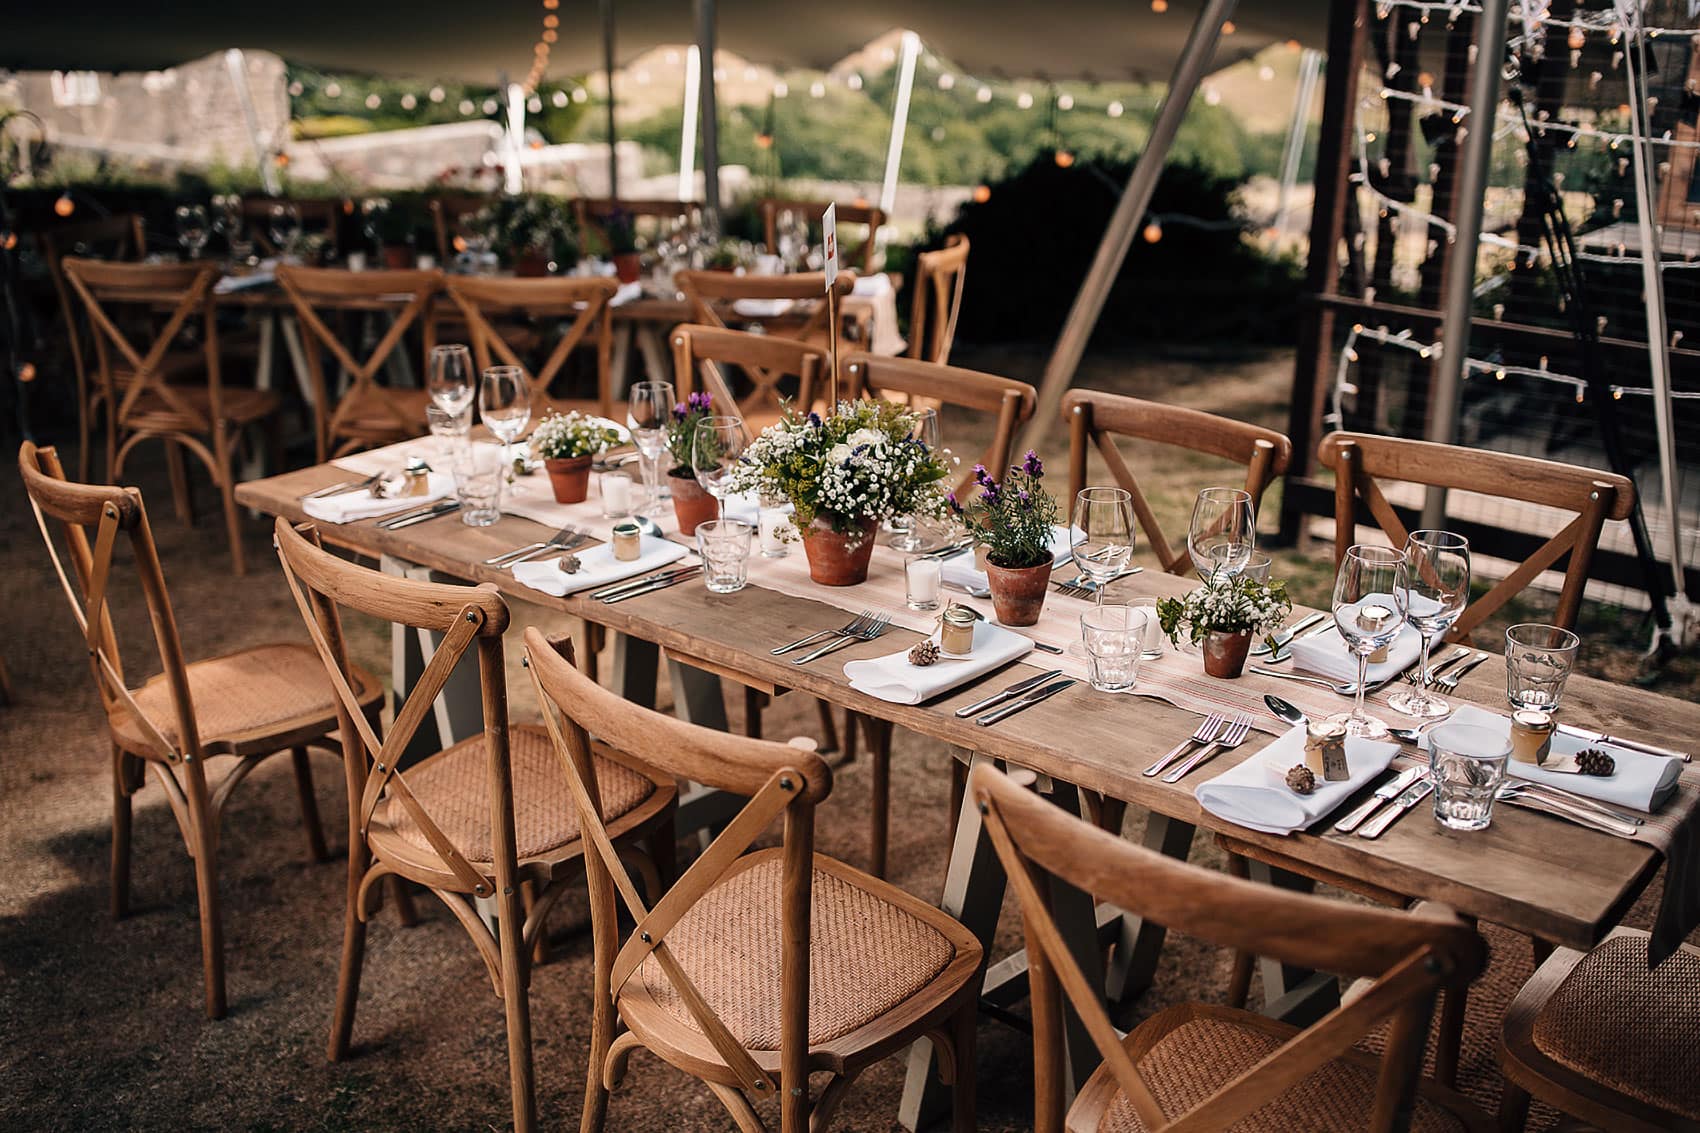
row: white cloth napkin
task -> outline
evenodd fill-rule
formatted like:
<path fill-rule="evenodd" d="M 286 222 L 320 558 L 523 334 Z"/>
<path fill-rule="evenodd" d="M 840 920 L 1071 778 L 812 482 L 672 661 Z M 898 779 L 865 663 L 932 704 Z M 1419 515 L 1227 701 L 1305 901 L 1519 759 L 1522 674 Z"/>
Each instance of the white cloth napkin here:
<path fill-rule="evenodd" d="M 303 510 L 310 516 L 323 522 L 341 524 L 395 513 L 450 496 L 454 490 L 453 478 L 446 473 L 432 472 L 427 474 L 428 492 L 424 495 L 377 498 L 367 490 L 360 490 L 302 501 Z"/>
<path fill-rule="evenodd" d="M 1332 783 L 1318 778 L 1315 792 L 1300 796 L 1285 785 L 1285 772 L 1304 761 L 1306 726 L 1296 725 L 1239 765 L 1195 787 L 1194 796 L 1205 810 L 1232 823 L 1263 832 L 1285 835 L 1304 828 L 1324 817 L 1385 770 L 1399 750 L 1399 744 L 1348 737 L 1346 749 L 1349 779 Z"/>
<path fill-rule="evenodd" d="M 945 583 L 961 587 L 984 588 L 988 586 L 986 571 L 975 569 L 975 556 L 971 548 L 942 562 L 942 578 Z M 1068 561 L 1071 557 L 1071 542 L 1069 528 L 1054 525 L 1052 529 L 1051 546 L 1054 567 Z"/>
<path fill-rule="evenodd" d="M 1650 813 L 1662 806 L 1676 788 L 1683 767 L 1680 760 L 1643 753 L 1609 744 L 1591 743 L 1584 739 L 1555 732 L 1551 747 L 1553 755 L 1571 755 L 1590 747 L 1597 747 L 1609 753 L 1615 762 L 1614 774 L 1605 777 L 1553 772 L 1514 760 L 1508 761 L 1507 774 L 1601 801 Z M 1454 713 L 1451 721 L 1490 729 L 1499 734 L 1509 736 L 1511 722 L 1509 717 L 1469 705 L 1460 705 Z"/>
<path fill-rule="evenodd" d="M 851 294 L 856 297 L 875 298 L 893 291 L 891 280 L 885 272 L 872 275 L 859 276 L 855 279 Z"/>
<path fill-rule="evenodd" d="M 276 283 L 275 264 L 269 266 L 263 265 L 254 271 L 244 275 L 225 275 L 215 282 L 213 289 L 214 294 L 231 294 L 255 288 L 270 286 Z"/>
<path fill-rule="evenodd" d="M 608 585 L 674 563 L 689 553 L 685 546 L 648 535 L 641 535 L 640 554 L 636 560 L 624 561 L 614 559 L 612 544 L 603 544 L 578 554 L 580 569 L 571 575 L 564 573 L 558 568 L 559 556 L 516 564 L 512 569 L 515 579 L 528 587 L 559 597 L 591 587 Z"/>
<path fill-rule="evenodd" d="M 641 281 L 622 284 L 609 301 L 609 306 L 614 307 L 622 306 L 642 297 L 643 289 Z"/>
<path fill-rule="evenodd" d="M 757 298 L 736 299 L 731 306 L 734 314 L 746 318 L 773 318 L 781 316 L 791 309 L 795 300 L 780 298 L 765 299 Z"/>
<path fill-rule="evenodd" d="M 1295 669 L 1320 675 L 1337 681 L 1355 681 L 1357 677 L 1357 656 L 1348 649 L 1339 631 L 1335 630 L 1293 642 L 1291 649 Z M 1421 634 L 1407 623 L 1389 646 L 1388 661 L 1368 664 L 1367 681 L 1374 683 L 1397 675 L 1416 662 L 1421 651 Z M 1389 609 L 1396 608 L 1391 597 L 1387 596 L 1384 603 Z M 1434 644 L 1442 644 L 1437 636 Z"/>
<path fill-rule="evenodd" d="M 846 662 L 844 671 L 854 689 L 888 702 L 904 704 L 917 704 L 942 694 L 1021 657 L 1034 647 L 1031 639 L 985 621 L 976 621 L 973 650 L 965 657 L 957 657 L 941 652 L 937 661 L 931 666 L 914 666 L 907 661 L 908 649 L 879 658 Z M 937 645 L 939 634 L 933 633 L 932 640 Z"/>

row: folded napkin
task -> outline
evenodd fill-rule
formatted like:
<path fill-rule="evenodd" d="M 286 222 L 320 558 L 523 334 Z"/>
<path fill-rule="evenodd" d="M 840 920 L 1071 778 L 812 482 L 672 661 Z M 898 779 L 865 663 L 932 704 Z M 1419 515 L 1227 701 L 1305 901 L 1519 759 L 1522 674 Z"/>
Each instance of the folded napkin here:
<path fill-rule="evenodd" d="M 230 294 L 276 284 L 275 265 L 263 266 L 252 272 L 244 275 L 225 275 L 215 282 L 213 289 L 214 294 Z"/>
<path fill-rule="evenodd" d="M 871 275 L 859 276 L 855 280 L 851 294 L 856 297 L 875 298 L 890 293 L 893 289 L 890 278 L 885 272 Z"/>
<path fill-rule="evenodd" d="M 630 283 L 621 284 L 617 291 L 609 300 L 609 306 L 617 307 L 641 298 L 643 294 L 643 287 L 641 281 L 634 281 Z"/>
<path fill-rule="evenodd" d="M 1592 743 L 1580 738 L 1554 732 L 1551 748 L 1553 755 L 1571 755 L 1590 747 L 1598 747 L 1612 755 L 1615 765 L 1614 774 L 1604 777 L 1553 772 L 1514 760 L 1507 762 L 1509 775 L 1613 804 L 1649 813 L 1660 808 L 1676 789 L 1683 765 L 1679 759 L 1656 756 L 1609 744 Z M 1501 735 L 1509 735 L 1510 721 L 1508 717 L 1469 705 L 1460 705 L 1450 719 L 1454 722 L 1488 728 Z"/>
<path fill-rule="evenodd" d="M 917 704 L 940 695 L 1021 657 L 1034 647 L 1031 639 L 987 622 L 975 622 L 973 649 L 968 656 L 960 658 L 941 652 L 936 662 L 929 666 L 914 666 L 907 661 L 908 649 L 875 659 L 850 661 L 843 666 L 852 688 L 885 701 L 904 704 Z M 939 639 L 936 632 L 931 638 L 936 645 Z"/>
<path fill-rule="evenodd" d="M 312 518 L 325 522 L 339 524 L 396 513 L 446 497 L 454 493 L 453 477 L 445 473 L 431 472 L 427 474 L 428 492 L 424 495 L 378 498 L 365 489 L 302 501 L 303 510 Z"/>
<path fill-rule="evenodd" d="M 1349 650 L 1340 632 L 1336 629 L 1316 636 L 1294 641 L 1291 648 L 1295 669 L 1321 675 L 1337 681 L 1355 681 L 1357 677 L 1357 656 Z M 1372 683 L 1396 676 L 1417 661 L 1421 650 L 1421 636 L 1415 628 L 1405 624 L 1389 647 L 1388 661 L 1368 664 L 1367 679 Z M 1393 598 L 1385 596 L 1385 606 L 1395 608 Z M 1434 644 L 1441 645 L 1438 635 Z"/>
<path fill-rule="evenodd" d="M 783 315 L 792 308 L 795 300 L 780 298 L 767 299 L 753 298 L 736 299 L 732 305 L 733 313 L 744 318 L 773 318 Z"/>
<path fill-rule="evenodd" d="M 1286 835 L 1306 827 L 1327 815 L 1384 771 L 1401 748 L 1398 744 L 1348 737 L 1346 750 L 1349 778 L 1338 782 L 1317 781 L 1316 790 L 1307 796 L 1295 793 L 1285 785 L 1285 774 L 1291 767 L 1304 761 L 1306 726 L 1296 725 L 1239 765 L 1195 787 L 1194 796 L 1205 810 L 1232 823 L 1262 832 Z"/>
<path fill-rule="evenodd" d="M 689 553 L 685 546 L 645 534 L 640 537 L 640 556 L 633 561 L 615 560 L 611 544 L 603 544 L 577 554 L 581 568 L 573 574 L 564 573 L 558 568 L 559 556 L 516 564 L 512 569 L 515 579 L 528 587 L 559 597 L 588 588 L 607 585 L 674 563 Z"/>
<path fill-rule="evenodd" d="M 984 588 L 988 586 L 987 573 L 975 568 L 975 556 L 972 548 L 942 561 L 942 578 L 945 583 L 961 587 Z M 1051 543 L 1054 565 L 1061 565 L 1071 559 L 1071 541 L 1069 529 L 1053 525 Z"/>

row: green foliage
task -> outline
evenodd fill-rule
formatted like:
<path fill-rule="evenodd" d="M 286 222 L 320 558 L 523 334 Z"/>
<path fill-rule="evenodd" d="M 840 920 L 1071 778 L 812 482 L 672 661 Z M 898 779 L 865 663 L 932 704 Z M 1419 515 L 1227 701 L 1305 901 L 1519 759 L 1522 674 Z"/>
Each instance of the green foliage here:
<path fill-rule="evenodd" d="M 579 254 L 578 236 L 571 209 L 565 200 L 545 194 L 520 194 L 494 197 L 478 214 L 476 224 L 486 232 L 496 252 L 518 259 L 527 253 L 541 253 L 564 269 L 576 264 Z"/>
<path fill-rule="evenodd" d="M 1257 635 L 1268 635 L 1284 622 L 1292 607 L 1284 579 L 1262 583 L 1244 574 L 1218 577 L 1181 598 L 1163 598 L 1156 604 L 1160 627 L 1177 645 L 1184 630 L 1192 644 L 1201 643 L 1208 634 L 1248 632 Z"/>

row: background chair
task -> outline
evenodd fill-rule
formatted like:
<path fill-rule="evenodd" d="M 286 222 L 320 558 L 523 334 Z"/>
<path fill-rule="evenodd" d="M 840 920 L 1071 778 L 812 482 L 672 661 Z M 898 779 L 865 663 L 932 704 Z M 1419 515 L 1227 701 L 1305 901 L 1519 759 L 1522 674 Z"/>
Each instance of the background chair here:
<path fill-rule="evenodd" d="M 529 1007 L 529 955 L 549 910 L 582 866 L 583 848 L 579 818 L 567 792 L 568 781 L 542 729 L 508 724 L 502 639 L 509 622 L 508 606 L 493 586 L 457 586 L 399 578 L 350 563 L 321 549 L 311 527 L 306 535 L 281 518 L 274 529 L 285 577 L 337 696 L 349 814 L 349 854 L 343 954 L 328 1054 L 336 1062 L 348 1055 L 361 971 L 371 887 L 392 874 L 423 885 L 440 899 L 472 939 L 505 1011 L 515 1129 L 524 1132 L 536 1123 Z M 358 709 L 341 630 L 340 607 L 444 636 L 383 739 Z M 633 841 L 649 837 L 652 854 L 671 861 L 674 784 L 600 744 L 588 756 L 601 780 L 608 822 L 597 833 L 637 854 Z M 479 670 L 485 729 L 402 770 L 396 765 L 458 662 L 475 650 Z M 497 928 L 492 933 L 474 903 L 479 898 L 493 903 Z M 654 900 L 661 880 L 652 866 L 644 870 Z M 535 893 L 528 916 L 522 891 L 529 884 Z"/>
<path fill-rule="evenodd" d="M 954 1071 L 954 1129 L 974 1129 L 974 1026 L 982 953 L 978 941 L 950 916 L 888 884 L 813 851 L 815 810 L 831 791 L 831 772 L 816 754 L 699 727 L 633 705 L 581 674 L 532 628 L 526 632 L 526 654 L 557 752 L 568 765 L 580 821 L 596 851 L 587 856 L 596 967 L 594 1020 L 582 1130 L 600 1130 L 606 1118 L 609 1088 L 618 1083 L 632 1050 L 642 1047 L 707 1085 L 744 1131 L 764 1128 L 750 1099 L 777 1099 L 784 1133 L 823 1129 L 859 1072 L 924 1034 L 947 1054 Z M 683 778 L 745 796 L 750 800 L 659 903 L 646 906 L 603 826 L 608 786 L 592 759 L 587 734 L 596 735 L 652 767 L 656 777 Z M 777 819 L 784 823 L 781 845 L 748 853 L 749 844 Z M 637 925 L 622 944 L 616 894 Z M 818 1096 L 811 1096 L 810 1072 L 832 1075 Z M 615 1036 L 617 1021 L 631 1029 Z"/>
<path fill-rule="evenodd" d="M 1114 836 L 1055 807 L 988 765 L 971 773 L 970 790 L 1020 904 L 1027 947 L 1035 1049 L 1036 1129 L 1041 1133 L 1070 1129 L 1136 1130 L 1257 1128 L 1424 1129 L 1489 1129 L 1491 1123 L 1460 1095 L 1419 1077 L 1434 995 L 1442 988 L 1469 982 L 1481 971 L 1486 950 L 1474 931 L 1449 913 L 1430 910 L 1407 914 L 1282 891 L 1183 863 Z M 1374 980 L 1361 995 L 1304 1030 L 1250 1012 L 1200 1004 L 1174 1006 L 1147 1019 L 1124 1038 L 1114 1029 L 1102 1005 L 1102 991 L 1086 979 L 1052 918 L 1045 895 L 1048 877 L 1061 879 L 1170 929 L 1217 944 L 1262 951 L 1288 962 Z M 1104 1060 L 1064 1114 L 1063 1006 L 1066 996 Z M 1353 1045 L 1385 1022 L 1385 1052 L 1378 1058 Z"/>
<path fill-rule="evenodd" d="M 958 234 L 949 237 L 943 249 L 917 254 L 907 356 L 915 359 L 938 363 L 947 363 L 954 340 L 965 284 L 970 242 L 966 236 Z"/>
<path fill-rule="evenodd" d="M 278 198 L 263 196 L 250 196 L 243 199 L 241 209 L 244 220 L 256 243 L 267 257 L 283 254 L 272 234 L 273 211 L 280 206 L 293 208 L 300 223 L 302 237 L 319 237 L 324 243 L 324 253 L 333 260 L 340 255 L 339 238 L 340 219 L 343 214 L 343 201 L 318 198 Z"/>
<path fill-rule="evenodd" d="M 428 203 L 435 240 L 439 266 L 445 268 L 453 264 L 457 255 L 466 249 L 469 238 L 476 235 L 475 219 L 490 202 L 490 197 L 474 194 L 446 194 L 432 197 Z"/>
<path fill-rule="evenodd" d="M 839 203 L 835 213 L 840 235 L 840 264 L 857 268 L 863 275 L 873 271 L 878 247 L 876 238 L 879 230 L 889 219 L 882 209 L 865 204 Z M 764 197 L 758 203 L 763 225 L 765 243 L 770 252 L 777 253 L 779 246 L 778 229 L 781 212 L 801 213 L 809 225 L 812 244 L 817 246 L 822 242 L 818 238 L 828 201 L 790 200 Z M 846 245 L 841 238 L 845 225 L 861 226 L 864 230 L 863 238 L 859 244 Z"/>
<path fill-rule="evenodd" d="M 142 787 L 145 768 L 160 784 L 193 862 L 199 906 L 206 1009 L 209 1018 L 223 1018 L 227 1005 L 217 865 L 220 820 L 232 792 L 263 758 L 285 751 L 290 752 L 311 856 L 318 861 L 328 857 L 319 821 L 307 748 L 326 744 L 339 724 L 333 692 L 309 646 L 291 643 L 261 645 L 216 658 L 185 662 L 175 618 L 140 492 L 132 488 L 85 485 L 67 480 L 55 450 L 24 442 L 18 455 L 21 474 L 49 555 L 86 646 L 92 673 L 110 729 L 113 796 L 112 915 L 121 918 L 128 910 L 132 795 Z M 162 673 L 133 690 L 127 682 L 109 603 L 114 581 L 114 551 L 121 536 L 127 541 L 150 618 Z M 345 677 L 352 712 L 364 722 L 376 717 L 383 686 L 370 674 L 351 665 Z M 68 574 L 49 530 L 48 519 L 59 522 L 72 570 Z M 215 779 L 209 779 L 208 759 L 231 756 L 236 762 Z"/>
<path fill-rule="evenodd" d="M 635 229 L 647 221 L 647 227 L 655 231 L 664 231 L 677 221 L 685 231 L 693 230 L 699 225 L 701 205 L 697 202 L 662 199 L 644 199 L 576 198 L 573 205 L 580 233 L 593 235 L 605 244 L 609 238 L 604 225 L 613 216 L 622 215 L 630 219 Z"/>
<path fill-rule="evenodd" d="M 581 278 L 509 279 L 452 276 L 446 279 L 447 293 L 466 321 L 476 364 L 480 372 L 497 361 L 522 368 L 531 382 L 535 418 L 550 410 L 565 412 L 575 409 L 613 419 L 615 410 L 610 367 L 611 323 L 609 303 L 620 286 L 611 278 Z M 586 343 L 595 345 L 597 397 L 572 399 L 550 392 L 573 350 Z M 522 319 L 530 326 L 543 325 L 560 332 L 545 361 L 533 373 L 503 333 L 503 326 Z"/>

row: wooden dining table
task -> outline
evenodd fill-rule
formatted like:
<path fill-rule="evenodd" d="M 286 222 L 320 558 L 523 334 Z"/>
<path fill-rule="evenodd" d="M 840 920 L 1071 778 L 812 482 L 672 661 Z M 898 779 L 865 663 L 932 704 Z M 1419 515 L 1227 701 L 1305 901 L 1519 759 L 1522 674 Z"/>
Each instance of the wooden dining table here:
<path fill-rule="evenodd" d="M 653 697 L 655 650 L 695 680 L 675 708 L 715 724 L 716 676 L 768 690 L 794 689 L 949 744 L 961 761 L 990 761 L 1149 811 L 1145 844 L 1184 858 L 1195 828 L 1208 829 L 1302 866 L 1310 876 L 1437 903 L 1550 943 L 1587 949 L 1614 927 L 1661 866 L 1661 855 L 1643 842 L 1611 837 L 1541 813 L 1501 806 L 1485 832 L 1461 833 L 1441 827 L 1422 804 L 1376 840 L 1335 832 L 1329 819 L 1287 837 L 1252 832 L 1202 810 L 1192 792 L 1198 782 L 1253 755 L 1269 738 L 1262 734 L 1176 784 L 1140 772 L 1196 729 L 1200 714 L 1155 698 L 1098 693 L 1083 682 L 990 728 L 954 716 L 953 711 L 1033 670 L 1013 665 L 923 704 L 903 706 L 852 689 L 842 663 L 893 653 L 921 636 L 895 626 L 878 640 L 858 643 L 820 662 L 799 666 L 769 652 L 779 644 L 845 623 L 845 595 L 830 602 L 751 586 L 734 594 L 709 594 L 698 580 L 611 605 L 578 594 L 556 599 L 521 584 L 507 571 L 484 566 L 483 560 L 554 533 L 552 529 L 512 515 L 487 528 L 469 528 L 451 516 L 393 531 L 368 522 L 318 525 L 325 543 L 439 577 L 493 584 L 510 597 L 600 624 L 616 635 L 616 686 L 635 701 Z M 1623 737 L 1679 747 L 1700 737 L 1700 704 L 1578 674 L 1566 687 L 1563 720 Z M 1003 878 L 971 805 L 961 809 L 942 902 L 990 947 L 1003 895 Z M 1064 893 L 1058 900 L 1073 901 L 1074 949 L 1090 971 L 1104 977 L 1102 942 L 1118 936 L 1116 990 L 1129 995 L 1149 984 L 1162 930 L 1095 910 L 1086 895 Z M 323 465 L 239 485 L 236 498 L 248 506 L 295 521 L 303 521 L 302 494 L 348 478 L 346 469 Z M 924 1040 L 914 1049 L 900 1118 L 912 1129 L 931 1115 L 930 1052 Z M 1454 698 L 1505 712 L 1504 667 L 1489 662 L 1463 678 Z M 994 1006 L 1019 996 L 1025 984 L 1020 956 L 991 966 L 985 996 Z M 1181 594 L 1194 584 L 1153 570 L 1117 582 L 1118 596 Z M 1071 1071 L 1078 1080 L 1090 1069 L 1089 1041 Z M 1075 808 L 1078 792 L 1060 788 L 1052 798 Z M 1249 674 L 1241 679 L 1281 691 L 1281 683 Z M 1368 787 L 1341 807 L 1340 813 L 1367 797 Z M 1685 782 L 1700 782 L 1695 770 L 1684 768 Z"/>

